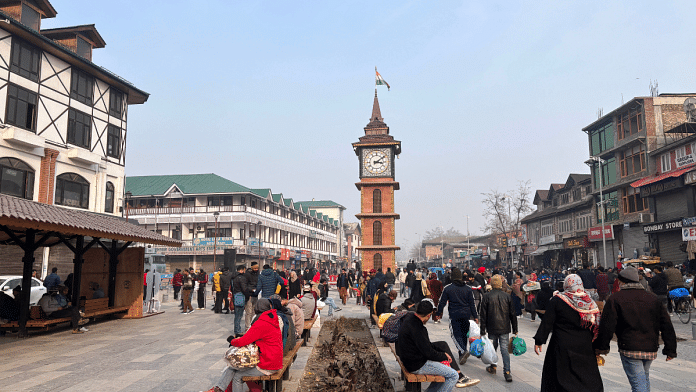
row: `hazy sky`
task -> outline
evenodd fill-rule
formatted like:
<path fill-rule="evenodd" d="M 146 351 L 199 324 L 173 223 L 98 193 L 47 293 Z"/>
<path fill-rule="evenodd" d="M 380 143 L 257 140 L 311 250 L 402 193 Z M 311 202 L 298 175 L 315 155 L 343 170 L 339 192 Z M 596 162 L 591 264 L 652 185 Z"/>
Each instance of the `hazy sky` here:
<path fill-rule="evenodd" d="M 470 232 L 482 231 L 481 193 L 494 189 L 504 191 L 515 188 L 517 180 L 530 180 L 534 189 L 547 189 L 552 182 L 564 182 L 569 173 L 589 173 L 583 162 L 588 158 L 587 136 L 580 129 L 596 120 L 599 107 L 607 113 L 632 97 L 649 95 L 649 81 L 658 80 L 660 93 L 696 92 L 694 73 L 695 1 L 421 1 L 302 1 L 141 1 L 51 0 L 59 16 L 43 21 L 44 28 L 94 23 L 108 45 L 94 52 L 93 60 L 151 94 L 147 103 L 129 107 L 127 175 L 142 175 L 213 172 L 245 186 L 271 189 L 295 200 L 331 199 L 347 207 L 345 221 L 355 221 L 359 211 L 358 162 L 350 144 L 362 136 L 373 106 L 375 65 L 393 90 L 378 87 L 382 115 L 403 150 L 395 170 L 402 189 L 396 193 L 396 211 L 402 215 L 396 226 L 396 243 L 407 249 L 427 230 L 439 226 L 466 231 L 466 215 L 470 215 Z"/>

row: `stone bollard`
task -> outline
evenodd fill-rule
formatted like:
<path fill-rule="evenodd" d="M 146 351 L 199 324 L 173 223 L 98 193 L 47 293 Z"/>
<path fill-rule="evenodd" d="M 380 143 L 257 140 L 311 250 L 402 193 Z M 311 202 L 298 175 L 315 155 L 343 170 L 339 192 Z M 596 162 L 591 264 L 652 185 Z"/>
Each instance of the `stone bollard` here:
<path fill-rule="evenodd" d="M 692 340 L 696 340 L 696 321 L 692 321 Z"/>

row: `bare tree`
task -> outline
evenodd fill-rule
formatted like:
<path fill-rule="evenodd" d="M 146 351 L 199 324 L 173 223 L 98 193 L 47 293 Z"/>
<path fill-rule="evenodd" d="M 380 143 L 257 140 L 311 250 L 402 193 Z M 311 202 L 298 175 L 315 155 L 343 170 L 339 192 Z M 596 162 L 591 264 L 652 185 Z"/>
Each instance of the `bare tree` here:
<path fill-rule="evenodd" d="M 484 206 L 483 215 L 486 220 L 486 225 L 483 230 L 492 234 L 502 234 L 507 238 L 512 236 L 517 239 L 520 229 L 520 221 L 532 210 L 529 198 L 531 193 L 530 180 L 525 181 L 520 181 L 517 188 L 506 193 L 502 193 L 497 190 L 492 190 L 487 193 L 481 193 L 485 197 L 482 201 Z"/>
<path fill-rule="evenodd" d="M 445 238 L 443 239 L 465 236 L 460 232 L 452 227 L 445 232 L 442 227 L 437 227 L 431 230 L 427 230 L 424 235 L 423 240 L 429 240 L 438 239 Z"/>

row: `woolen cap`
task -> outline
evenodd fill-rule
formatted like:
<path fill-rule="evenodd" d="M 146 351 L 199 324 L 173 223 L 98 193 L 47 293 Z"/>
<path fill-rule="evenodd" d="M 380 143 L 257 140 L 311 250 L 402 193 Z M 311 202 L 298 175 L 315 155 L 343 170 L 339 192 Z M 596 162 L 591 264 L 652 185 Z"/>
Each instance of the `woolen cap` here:
<path fill-rule="evenodd" d="M 502 289 L 503 283 L 503 277 L 500 275 L 495 275 L 491 278 L 491 282 L 490 282 L 493 289 Z"/>
<path fill-rule="evenodd" d="M 484 273 L 486 270 L 486 268 L 482 266 L 483 267 L 479 267 L 478 270 L 479 273 Z"/>
<path fill-rule="evenodd" d="M 630 267 L 627 267 L 619 273 L 619 276 L 627 280 L 635 283 L 639 282 L 639 276 L 638 272 L 636 268 L 632 266 L 628 266 Z"/>

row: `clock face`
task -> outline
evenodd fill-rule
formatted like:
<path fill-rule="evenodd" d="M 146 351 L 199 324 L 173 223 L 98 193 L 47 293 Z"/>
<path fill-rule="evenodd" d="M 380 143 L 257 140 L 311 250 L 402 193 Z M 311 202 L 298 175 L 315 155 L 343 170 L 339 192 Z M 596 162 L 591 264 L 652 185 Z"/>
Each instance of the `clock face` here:
<path fill-rule="evenodd" d="M 391 174 L 390 149 L 372 149 L 370 150 L 365 150 L 363 156 L 363 176 L 383 176 Z"/>

